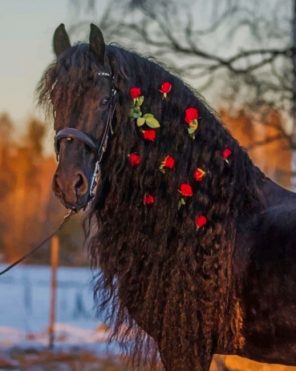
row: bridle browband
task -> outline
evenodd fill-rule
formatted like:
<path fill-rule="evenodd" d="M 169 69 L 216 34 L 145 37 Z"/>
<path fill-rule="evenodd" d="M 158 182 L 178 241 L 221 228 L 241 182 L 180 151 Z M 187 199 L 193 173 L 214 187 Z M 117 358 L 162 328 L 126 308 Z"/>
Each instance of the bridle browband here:
<path fill-rule="evenodd" d="M 57 156 L 57 160 L 59 160 L 59 144 L 60 140 L 65 139 L 71 141 L 75 139 L 85 144 L 88 148 L 92 150 L 96 157 L 96 161 L 93 174 L 91 180 L 88 197 L 87 204 L 95 195 L 97 186 L 101 171 L 101 164 L 103 156 L 106 151 L 109 138 L 109 134 L 113 135 L 112 122 L 116 105 L 116 101 L 115 99 L 117 92 L 114 86 L 114 78 L 112 74 L 107 72 L 98 72 L 97 75 L 99 76 L 106 77 L 112 79 L 112 87 L 107 120 L 102 137 L 100 144 L 99 144 L 88 134 L 78 129 L 69 127 L 60 130 L 56 133 L 55 140 L 55 151 Z M 76 210 L 76 208 L 74 207 L 71 209 Z"/>

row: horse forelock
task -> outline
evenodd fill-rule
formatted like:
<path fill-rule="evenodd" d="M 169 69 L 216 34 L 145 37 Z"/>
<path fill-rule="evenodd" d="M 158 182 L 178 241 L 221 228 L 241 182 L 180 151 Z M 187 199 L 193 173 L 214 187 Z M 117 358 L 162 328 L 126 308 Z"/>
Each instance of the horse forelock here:
<path fill-rule="evenodd" d="M 57 112 L 63 113 L 64 121 L 68 122 L 74 107 L 80 104 L 84 93 L 87 87 L 89 76 L 95 77 L 97 70 L 97 64 L 94 56 L 89 50 L 88 44 L 81 43 L 76 45 L 63 53 L 54 63 L 52 63 L 44 73 L 37 88 L 38 100 L 39 105 L 43 106 L 48 114 L 55 116 Z"/>

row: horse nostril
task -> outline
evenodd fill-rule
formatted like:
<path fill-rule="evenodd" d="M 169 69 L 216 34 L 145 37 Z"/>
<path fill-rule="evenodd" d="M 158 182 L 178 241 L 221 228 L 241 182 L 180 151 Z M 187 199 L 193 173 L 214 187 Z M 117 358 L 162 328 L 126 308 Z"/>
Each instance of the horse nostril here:
<path fill-rule="evenodd" d="M 88 182 L 86 177 L 81 173 L 77 173 L 73 184 L 75 190 L 78 195 L 81 196 L 85 194 L 87 192 L 88 188 Z"/>
<path fill-rule="evenodd" d="M 52 184 L 52 188 L 54 192 L 57 196 L 60 196 L 62 193 L 62 189 L 60 184 L 58 175 L 56 173 L 53 178 Z"/>
<path fill-rule="evenodd" d="M 78 189 L 83 185 L 83 179 L 80 173 L 79 175 L 78 173 L 77 178 L 78 180 L 76 181 L 75 188 Z"/>

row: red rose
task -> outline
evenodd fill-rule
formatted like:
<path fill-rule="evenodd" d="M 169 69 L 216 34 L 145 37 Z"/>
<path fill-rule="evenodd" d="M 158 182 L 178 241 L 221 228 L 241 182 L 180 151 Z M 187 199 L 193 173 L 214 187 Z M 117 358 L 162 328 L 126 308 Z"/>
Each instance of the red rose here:
<path fill-rule="evenodd" d="M 163 167 L 171 169 L 174 168 L 175 164 L 175 159 L 171 156 L 169 155 L 165 157 L 163 163 L 162 162 Z"/>
<path fill-rule="evenodd" d="M 182 183 L 180 186 L 180 188 L 179 192 L 180 192 L 182 196 L 187 197 L 191 197 L 192 195 L 193 194 L 191 185 L 187 183 Z"/>
<path fill-rule="evenodd" d="M 202 181 L 206 173 L 205 171 L 200 168 L 197 168 L 194 173 L 194 179 L 199 182 Z"/>
<path fill-rule="evenodd" d="M 193 121 L 198 119 L 199 115 L 199 111 L 195 108 L 194 107 L 190 107 L 185 110 L 185 121 L 188 125 L 189 124 Z"/>
<path fill-rule="evenodd" d="M 153 142 L 155 140 L 156 136 L 156 131 L 152 129 L 148 130 L 143 130 L 142 133 L 144 139 L 148 141 L 152 141 Z"/>
<path fill-rule="evenodd" d="M 149 194 L 145 194 L 143 200 L 144 205 L 150 205 L 154 204 L 155 200 L 155 197 L 153 195 Z"/>
<path fill-rule="evenodd" d="M 129 161 L 132 166 L 138 166 L 141 162 L 141 158 L 139 154 L 136 153 L 132 153 L 128 155 L 128 157 Z"/>
<path fill-rule="evenodd" d="M 165 82 L 161 85 L 160 92 L 166 95 L 167 94 L 171 91 L 172 87 L 172 84 L 169 82 Z"/>
<path fill-rule="evenodd" d="M 227 148 L 224 149 L 222 155 L 223 159 L 226 160 L 231 156 L 232 152 L 232 151 L 231 149 L 227 147 Z"/>
<path fill-rule="evenodd" d="M 196 228 L 198 229 L 202 227 L 207 224 L 207 220 L 208 221 L 206 216 L 202 215 L 198 215 L 200 216 L 197 216 L 195 220 Z"/>
<path fill-rule="evenodd" d="M 142 93 L 140 88 L 138 87 L 132 87 L 130 90 L 130 94 L 131 98 L 135 99 L 141 96 Z"/>

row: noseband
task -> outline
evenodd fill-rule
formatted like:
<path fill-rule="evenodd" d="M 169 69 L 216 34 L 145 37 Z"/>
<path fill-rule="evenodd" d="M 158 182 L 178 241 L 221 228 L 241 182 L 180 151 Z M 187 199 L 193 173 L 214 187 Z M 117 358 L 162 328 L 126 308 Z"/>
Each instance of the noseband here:
<path fill-rule="evenodd" d="M 95 196 L 97 186 L 101 171 L 101 163 L 105 152 L 107 148 L 109 138 L 109 134 L 113 135 L 112 126 L 112 121 L 115 110 L 116 103 L 115 99 L 117 92 L 113 85 L 113 77 L 110 73 L 106 72 L 98 72 L 98 76 L 106 77 L 112 79 L 112 86 L 110 104 L 106 125 L 104 129 L 103 136 L 99 145 L 91 136 L 84 132 L 75 128 L 68 127 L 62 129 L 58 131 L 55 137 L 55 152 L 59 161 L 59 144 L 62 139 L 66 139 L 67 141 L 71 141 L 75 139 L 85 144 L 88 148 L 92 150 L 96 157 L 96 161 L 94 171 L 92 176 L 90 185 L 88 198 L 87 203 Z"/>

